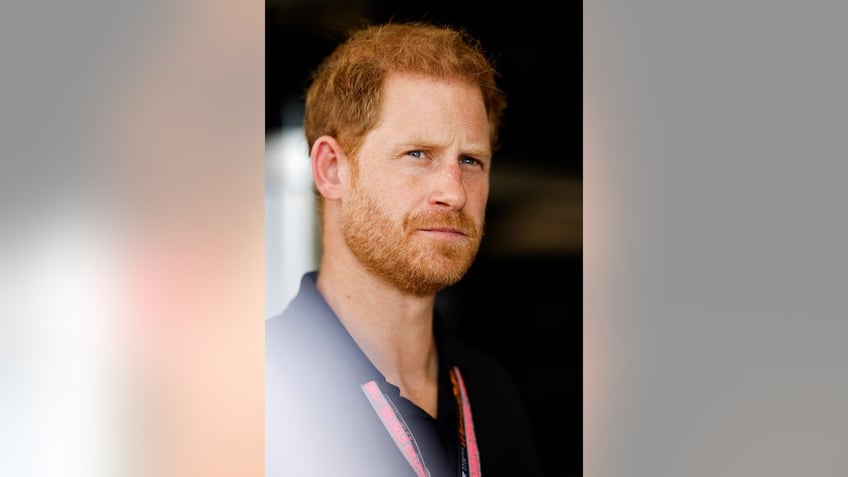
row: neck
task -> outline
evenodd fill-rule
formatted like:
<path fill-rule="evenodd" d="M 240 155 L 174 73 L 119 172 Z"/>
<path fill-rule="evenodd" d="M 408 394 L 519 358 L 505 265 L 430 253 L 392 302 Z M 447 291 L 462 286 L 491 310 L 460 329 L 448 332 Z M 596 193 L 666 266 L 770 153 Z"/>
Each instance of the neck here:
<path fill-rule="evenodd" d="M 438 360 L 433 334 L 433 318 L 435 295 L 423 297 L 411 295 L 400 291 L 362 267 L 358 261 L 341 259 L 337 256 L 330 260 L 325 257 L 321 263 L 317 286 L 322 295 L 363 352 L 388 381 L 399 388 L 402 395 L 426 411 L 432 416 L 436 415 Z"/>

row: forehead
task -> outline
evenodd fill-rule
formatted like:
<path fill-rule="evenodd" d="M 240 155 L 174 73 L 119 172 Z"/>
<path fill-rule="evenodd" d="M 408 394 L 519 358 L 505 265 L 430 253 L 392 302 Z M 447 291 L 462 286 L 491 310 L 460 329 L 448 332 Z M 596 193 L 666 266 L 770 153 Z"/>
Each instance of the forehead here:
<path fill-rule="evenodd" d="M 393 74 L 385 78 L 379 127 L 392 127 L 397 134 L 405 132 L 421 134 L 426 132 L 461 133 L 465 139 L 476 143 L 489 142 L 488 120 L 482 94 L 478 86 L 462 81 L 437 78 L 419 75 Z"/>

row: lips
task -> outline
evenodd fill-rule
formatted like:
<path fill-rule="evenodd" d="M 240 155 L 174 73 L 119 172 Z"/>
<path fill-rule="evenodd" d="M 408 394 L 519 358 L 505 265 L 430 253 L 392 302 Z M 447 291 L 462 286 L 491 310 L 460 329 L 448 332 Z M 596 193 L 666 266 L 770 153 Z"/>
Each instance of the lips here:
<path fill-rule="evenodd" d="M 453 216 L 449 219 L 420 221 L 414 221 L 410 230 L 460 235 L 466 237 L 472 237 L 476 236 L 476 228 L 472 222 L 466 217 L 458 218 L 458 216 Z"/>
<path fill-rule="evenodd" d="M 424 228 L 420 228 L 419 230 L 431 232 L 451 233 L 466 236 L 470 234 L 464 231 L 455 228 L 437 227 L 426 227 Z"/>
<path fill-rule="evenodd" d="M 442 211 L 431 211 L 407 217 L 404 221 L 405 229 L 411 232 L 420 231 L 459 235 L 472 238 L 477 236 L 477 229 L 473 221 L 467 216 L 457 211 L 448 212 Z"/>

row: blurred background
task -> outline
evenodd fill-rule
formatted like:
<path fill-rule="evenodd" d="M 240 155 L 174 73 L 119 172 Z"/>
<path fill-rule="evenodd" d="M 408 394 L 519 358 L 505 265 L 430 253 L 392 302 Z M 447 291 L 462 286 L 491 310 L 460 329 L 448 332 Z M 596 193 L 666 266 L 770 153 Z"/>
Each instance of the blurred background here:
<path fill-rule="evenodd" d="M 601 0 L 585 2 L 581 30 L 576 15 L 552 14 L 542 3 L 524 2 L 495 8 L 482 2 L 380 3 L 376 2 L 175 0 L 131 3 L 90 0 L 82 2 L 4 2 L 0 10 L 0 45 L 5 73 L 0 99 L 0 390 L 0 476 L 143 477 L 263 475 L 263 323 L 288 295 L 287 274 L 314 263 L 309 219 L 286 210 L 305 210 L 303 173 L 297 134 L 298 102 L 307 74 L 347 28 L 366 20 L 429 18 L 462 24 L 496 54 L 510 104 L 492 180 L 489 240 L 466 280 L 439 298 L 462 334 L 506 363 L 521 381 L 551 476 L 580 474 L 582 445 L 585 476 L 844 476 L 848 427 L 846 257 L 845 117 L 848 77 L 844 2 Z M 583 334 L 583 442 L 578 441 L 578 338 Z M 582 128 L 577 125 L 578 74 L 582 73 Z"/>
<path fill-rule="evenodd" d="M 495 154 L 487 214 L 487 234 L 477 260 L 464 280 L 439 294 L 437 303 L 463 338 L 502 361 L 518 380 L 537 435 L 540 452 L 549 476 L 573 476 L 582 474 L 581 422 L 582 296 L 582 175 L 580 95 L 582 41 L 578 15 L 549 15 L 541 4 L 498 6 L 477 1 L 391 2 L 376 0 L 266 0 L 266 85 L 265 90 L 266 178 L 266 318 L 280 311 L 296 291 L 302 272 L 315 266 L 319 255 L 308 149 L 300 129 L 303 97 L 309 73 L 354 26 L 390 20 L 427 20 L 461 26 L 480 39 L 494 58 L 502 75 L 500 84 L 509 101 L 501 135 L 503 147 Z"/>

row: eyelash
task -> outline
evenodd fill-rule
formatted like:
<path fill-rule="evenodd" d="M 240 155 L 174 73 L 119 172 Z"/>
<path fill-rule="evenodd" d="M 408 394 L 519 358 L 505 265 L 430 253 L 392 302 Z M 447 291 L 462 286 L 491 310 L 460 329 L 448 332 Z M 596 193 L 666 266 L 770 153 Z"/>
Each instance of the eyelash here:
<path fill-rule="evenodd" d="M 479 160 L 472 157 L 466 156 L 464 156 L 460 158 L 460 162 L 466 161 L 470 161 L 474 165 L 481 166 L 482 168 L 483 164 L 482 161 Z"/>
<path fill-rule="evenodd" d="M 483 165 L 482 161 L 470 156 L 463 156 L 459 158 L 459 163 L 469 163 L 470 165 L 474 165 L 482 167 Z M 412 150 L 406 154 L 416 158 L 427 158 L 425 151 L 419 150 Z M 469 162 L 465 161 L 471 161 Z"/>

